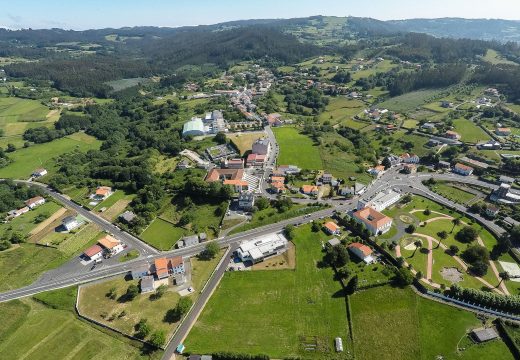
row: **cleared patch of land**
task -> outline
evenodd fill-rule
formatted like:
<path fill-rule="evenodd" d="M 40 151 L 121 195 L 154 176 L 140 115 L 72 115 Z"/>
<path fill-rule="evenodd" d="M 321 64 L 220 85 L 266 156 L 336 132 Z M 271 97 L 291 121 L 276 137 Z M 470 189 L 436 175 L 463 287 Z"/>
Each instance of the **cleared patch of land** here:
<path fill-rule="evenodd" d="M 258 139 L 265 137 L 267 135 L 263 132 L 251 132 L 253 133 L 248 133 L 228 134 L 227 136 L 235 145 L 239 150 L 241 155 L 243 155 L 248 151 L 250 151 L 253 143 Z"/>
<path fill-rule="evenodd" d="M 283 165 L 295 165 L 304 169 L 318 170 L 323 168 L 318 146 L 314 144 L 310 138 L 300 133 L 297 129 L 290 127 L 274 128 L 273 130 L 280 148 L 280 153 L 278 159 L 278 164 Z"/>

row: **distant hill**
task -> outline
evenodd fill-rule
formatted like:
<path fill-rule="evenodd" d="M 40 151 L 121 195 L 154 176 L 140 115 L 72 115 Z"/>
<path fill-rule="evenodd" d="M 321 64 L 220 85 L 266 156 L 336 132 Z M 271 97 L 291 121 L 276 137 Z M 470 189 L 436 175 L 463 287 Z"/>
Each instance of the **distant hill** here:
<path fill-rule="evenodd" d="M 474 19 L 452 18 L 441 18 L 439 19 L 413 19 L 407 20 L 387 21 L 386 23 L 393 26 L 394 29 L 406 32 L 417 32 L 424 33 L 439 37 L 464 38 L 486 40 L 495 40 L 503 42 L 513 41 L 520 42 L 520 21 L 515 21 L 495 19 Z"/>

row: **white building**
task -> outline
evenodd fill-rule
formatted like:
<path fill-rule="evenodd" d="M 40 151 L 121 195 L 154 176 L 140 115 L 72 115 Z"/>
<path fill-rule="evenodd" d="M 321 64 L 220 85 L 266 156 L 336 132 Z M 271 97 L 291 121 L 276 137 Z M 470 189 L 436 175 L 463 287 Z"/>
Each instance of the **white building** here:
<path fill-rule="evenodd" d="M 40 169 L 36 169 L 32 174 L 33 177 L 40 177 L 44 176 L 48 174 L 47 170 L 42 168 L 38 168 Z"/>
<path fill-rule="evenodd" d="M 62 225 L 66 231 L 70 231 L 75 229 L 79 227 L 83 222 L 78 219 L 78 217 L 70 216 L 68 216 L 62 220 Z"/>
<path fill-rule="evenodd" d="M 45 199 L 43 197 L 39 196 L 38 196 L 25 201 L 26 206 L 31 210 L 45 203 Z"/>
<path fill-rule="evenodd" d="M 391 206 L 399 201 L 401 197 L 401 194 L 396 192 L 391 189 L 389 189 L 376 194 L 373 198 L 369 200 L 362 200 L 364 199 L 359 200 L 357 207 L 358 210 L 368 207 L 372 208 L 379 212 Z"/>
<path fill-rule="evenodd" d="M 352 217 L 359 223 L 364 224 L 367 229 L 374 235 L 378 235 L 383 234 L 389 231 L 392 225 L 393 219 L 381 213 L 370 207 L 366 207 L 353 213 L 352 212 Z"/>
<path fill-rule="evenodd" d="M 104 248 L 112 256 L 117 254 L 124 250 L 124 245 L 117 239 L 110 235 L 108 235 L 98 240 L 98 244 Z"/>
<path fill-rule="evenodd" d="M 363 244 L 357 242 L 349 245 L 348 246 L 349 251 L 350 251 L 360 259 L 364 261 L 366 264 L 370 264 L 374 262 L 375 260 L 372 255 L 373 254 L 373 250 L 369 247 Z"/>
<path fill-rule="evenodd" d="M 184 124 L 183 129 L 182 135 L 183 137 L 192 136 L 200 136 L 205 134 L 204 128 L 204 124 L 201 118 L 192 118 L 192 119 Z"/>
<path fill-rule="evenodd" d="M 244 262 L 249 261 L 253 263 L 257 263 L 262 261 L 269 256 L 276 255 L 285 251 L 287 248 L 288 240 L 280 233 L 266 235 L 266 236 L 242 243 L 236 252 L 239 258 Z"/>
<path fill-rule="evenodd" d="M 253 208 L 255 202 L 255 198 L 253 193 L 248 191 L 240 193 L 238 200 L 240 209 L 249 210 Z"/>

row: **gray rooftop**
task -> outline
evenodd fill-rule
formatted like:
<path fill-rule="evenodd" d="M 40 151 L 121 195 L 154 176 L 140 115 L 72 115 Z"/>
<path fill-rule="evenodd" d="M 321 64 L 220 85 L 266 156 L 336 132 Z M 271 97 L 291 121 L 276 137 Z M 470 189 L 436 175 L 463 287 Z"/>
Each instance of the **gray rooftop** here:
<path fill-rule="evenodd" d="M 472 333 L 475 339 L 479 342 L 483 342 L 498 338 L 498 335 L 496 331 L 492 328 L 479 328 L 473 330 Z"/>
<path fill-rule="evenodd" d="M 331 246 L 336 246 L 341 244 L 340 240 L 336 238 L 329 239 L 327 243 Z"/>

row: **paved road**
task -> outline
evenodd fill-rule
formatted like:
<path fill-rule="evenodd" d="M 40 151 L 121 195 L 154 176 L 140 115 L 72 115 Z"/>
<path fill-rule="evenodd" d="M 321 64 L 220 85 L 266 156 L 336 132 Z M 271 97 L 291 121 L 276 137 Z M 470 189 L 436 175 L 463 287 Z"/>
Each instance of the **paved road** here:
<path fill-rule="evenodd" d="M 5 292 L 0 294 L 0 302 L 3 302 L 34 295 L 41 292 L 52 290 L 89 282 L 99 279 L 126 273 L 136 266 L 146 263 L 151 263 L 155 258 L 164 257 L 177 256 L 190 257 L 198 254 L 205 248 L 206 244 L 202 243 L 194 246 L 160 253 L 153 254 L 123 263 L 114 264 L 90 270 L 90 267 L 84 267 L 84 272 L 71 274 L 66 272 L 60 272 L 49 278 L 44 276 L 45 281 L 40 281 L 22 288 Z M 333 208 L 329 208 L 322 210 L 316 212 L 307 217 L 301 216 L 269 225 L 261 227 L 238 234 L 217 239 L 216 241 L 223 246 L 247 240 L 283 230 L 286 225 L 296 225 L 332 215 L 334 211 L 345 211 L 355 207 L 354 203 Z"/>
<path fill-rule="evenodd" d="M 172 359 L 179 344 L 183 342 L 205 306 L 220 282 L 225 273 L 229 263 L 230 255 L 234 253 L 239 245 L 236 243 L 232 243 L 224 256 L 224 257 L 208 282 L 190 311 L 184 319 L 170 342 L 164 352 L 162 359 L 167 360 Z"/>
<path fill-rule="evenodd" d="M 128 245 L 129 248 L 137 249 L 143 257 L 152 254 L 158 254 L 159 251 L 132 235 L 120 229 L 105 219 L 75 203 L 63 195 L 49 188 L 44 184 L 36 182 L 17 180 L 16 183 L 23 183 L 39 187 L 47 194 L 65 206 L 73 210 L 91 222 L 95 223 L 97 225 L 102 229 L 112 234 L 124 243 Z"/>

